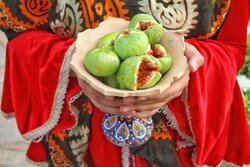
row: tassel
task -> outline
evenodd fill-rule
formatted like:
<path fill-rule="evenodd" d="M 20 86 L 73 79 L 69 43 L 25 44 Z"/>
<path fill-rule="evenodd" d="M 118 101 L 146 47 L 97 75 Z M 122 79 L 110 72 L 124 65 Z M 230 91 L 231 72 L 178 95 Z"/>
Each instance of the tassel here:
<path fill-rule="evenodd" d="M 127 146 L 126 144 L 122 146 L 122 167 L 129 167 L 130 163 L 129 161 L 130 155 L 130 151 L 128 145 Z"/>

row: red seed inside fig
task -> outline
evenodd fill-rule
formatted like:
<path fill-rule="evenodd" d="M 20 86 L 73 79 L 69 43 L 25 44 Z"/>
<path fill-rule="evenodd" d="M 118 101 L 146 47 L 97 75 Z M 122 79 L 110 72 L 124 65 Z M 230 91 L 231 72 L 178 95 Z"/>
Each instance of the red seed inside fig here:
<path fill-rule="evenodd" d="M 126 30 L 121 34 L 126 35 L 130 34 L 130 31 L 128 30 Z"/>
<path fill-rule="evenodd" d="M 147 54 L 151 55 L 157 58 L 163 57 L 165 54 L 166 53 L 160 50 L 160 49 L 156 47 L 152 47 L 150 51 L 149 50 Z"/>
<path fill-rule="evenodd" d="M 143 59 L 140 65 L 139 70 L 137 76 L 138 77 L 137 80 L 137 87 L 139 88 L 143 86 L 148 83 L 148 82 L 151 77 L 152 72 L 155 71 L 159 71 L 159 68 L 154 64 L 148 60 L 147 59 Z"/>
<path fill-rule="evenodd" d="M 144 31 L 153 25 L 155 25 L 151 22 L 145 22 L 139 21 L 139 26 L 136 28 L 139 30 Z"/>

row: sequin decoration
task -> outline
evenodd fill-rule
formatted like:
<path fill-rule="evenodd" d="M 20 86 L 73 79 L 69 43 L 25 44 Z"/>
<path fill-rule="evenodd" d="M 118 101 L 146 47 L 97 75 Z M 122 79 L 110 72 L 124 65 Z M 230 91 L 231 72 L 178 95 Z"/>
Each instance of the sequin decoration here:
<path fill-rule="evenodd" d="M 122 146 L 126 145 L 130 147 L 135 147 L 140 145 L 146 142 L 150 137 L 152 133 L 153 127 L 153 121 L 151 117 L 143 119 L 133 118 L 127 118 L 113 114 L 106 114 L 103 121 L 102 126 L 103 131 L 106 138 L 115 145 Z"/>

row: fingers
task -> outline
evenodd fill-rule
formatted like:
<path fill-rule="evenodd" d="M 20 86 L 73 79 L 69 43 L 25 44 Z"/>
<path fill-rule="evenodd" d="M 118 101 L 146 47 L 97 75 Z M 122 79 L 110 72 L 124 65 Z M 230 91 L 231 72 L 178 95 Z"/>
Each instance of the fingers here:
<path fill-rule="evenodd" d="M 118 107 L 122 105 L 123 103 L 122 98 L 115 97 L 111 96 L 106 96 L 101 93 L 93 88 L 88 84 L 84 81 L 80 79 L 78 79 L 79 84 L 81 87 L 85 95 L 89 97 L 90 99 L 95 101 L 96 102 L 102 105 L 109 106 Z"/>
<path fill-rule="evenodd" d="M 93 104 L 102 111 L 107 113 L 116 114 L 124 116 L 134 117 L 139 118 L 143 118 L 151 116 L 157 112 L 159 108 L 160 108 L 164 105 L 169 101 L 181 95 L 183 89 L 187 86 L 189 78 L 189 71 L 188 71 L 180 78 L 175 80 L 168 89 L 163 92 L 159 94 L 150 96 L 134 97 L 127 97 L 121 98 L 110 96 L 106 96 L 101 93 L 93 88 L 87 83 L 84 81 L 80 79 L 78 79 L 79 84 L 81 87 L 85 95 L 89 97 Z"/>
<path fill-rule="evenodd" d="M 133 105 L 127 106 L 121 106 L 120 108 L 120 112 L 124 115 L 132 117 L 141 118 L 145 118 L 154 115 L 160 108 L 166 104 L 166 102 L 164 101 L 162 102 L 154 102 L 148 104 L 142 103 L 144 104 L 137 103 Z"/>
<path fill-rule="evenodd" d="M 116 114 L 124 116 L 132 117 L 143 118 L 150 116 L 152 116 L 157 110 L 159 108 L 164 104 L 162 103 L 159 104 L 157 103 L 145 105 L 144 104 L 135 106 L 130 102 L 131 98 L 132 100 L 136 97 L 125 98 L 129 101 L 126 103 L 131 105 L 128 107 L 129 106 L 124 107 L 123 101 L 122 98 L 119 98 L 111 96 L 105 96 L 101 93 L 92 88 L 91 86 L 84 81 L 83 81 L 79 79 L 79 83 L 82 88 L 85 95 L 89 97 L 89 98 L 96 107 L 100 110 L 107 113 Z"/>
<path fill-rule="evenodd" d="M 119 111 L 120 115 L 122 115 L 128 117 L 143 118 L 145 118 L 153 116 L 159 109 L 160 108 L 155 108 L 152 110 L 142 110 L 144 111 L 136 110 L 126 110 L 126 113 L 125 111 L 124 113 L 124 109 L 120 108 L 120 113 Z M 128 108 L 130 109 L 133 107 Z M 123 111 L 121 111 L 122 109 Z"/>
<path fill-rule="evenodd" d="M 134 110 L 139 111 L 146 111 L 153 110 L 157 109 L 161 107 L 166 103 L 164 102 L 160 102 L 156 103 L 148 104 L 143 104 L 139 105 L 141 104 L 137 104 L 130 106 L 121 106 L 120 109 L 121 112 L 126 111 L 130 111 Z"/>
<path fill-rule="evenodd" d="M 134 112 L 133 115 L 135 118 L 146 118 L 154 115 L 159 109 L 160 108 L 152 110 L 140 112 Z"/>
<path fill-rule="evenodd" d="M 191 72 L 195 72 L 198 68 L 204 64 L 204 58 L 201 54 L 194 46 L 190 44 L 185 42 L 185 51 L 184 53 L 187 58 L 188 58 L 188 62 L 189 66 Z"/>
<path fill-rule="evenodd" d="M 118 107 L 112 107 L 101 105 L 101 104 L 97 102 L 92 99 L 91 98 L 91 102 L 96 106 L 94 107 L 97 107 L 100 111 L 108 113 L 121 115 L 120 110 L 120 108 Z M 126 116 L 125 114 L 124 116 Z"/>
<path fill-rule="evenodd" d="M 159 94 L 150 96 L 146 96 L 148 97 L 143 99 L 145 100 L 138 100 L 143 103 L 145 101 L 163 101 L 167 102 L 169 98 L 173 99 L 174 98 L 180 96 L 184 88 L 188 85 L 189 77 L 189 71 L 188 71 L 179 79 L 173 82 L 170 87 L 163 92 Z"/>

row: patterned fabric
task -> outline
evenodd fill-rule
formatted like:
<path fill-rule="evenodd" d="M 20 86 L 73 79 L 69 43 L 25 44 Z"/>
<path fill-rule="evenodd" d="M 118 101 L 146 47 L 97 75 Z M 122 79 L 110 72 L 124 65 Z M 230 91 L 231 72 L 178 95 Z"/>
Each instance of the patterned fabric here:
<path fill-rule="evenodd" d="M 153 121 L 151 117 L 146 118 L 142 119 L 134 118 L 127 118 L 113 114 L 109 114 L 109 113 L 105 115 L 102 127 L 104 134 L 109 141 L 116 145 L 121 146 L 136 147 L 145 143 L 150 137 L 152 133 L 153 127 Z"/>
<path fill-rule="evenodd" d="M 43 139 L 44 147 L 46 151 L 48 163 L 50 167 L 80 167 L 87 166 L 84 160 L 84 156 L 87 155 L 88 143 L 90 131 L 90 124 L 92 113 L 93 106 L 92 105 L 86 96 L 82 95 L 73 103 L 74 109 L 77 113 L 79 118 L 78 123 L 75 127 L 71 129 L 66 131 L 56 132 L 51 132 Z M 168 130 L 166 123 L 163 118 L 165 116 L 161 113 L 157 113 L 159 114 L 154 115 L 153 119 L 147 120 L 146 118 L 144 121 L 152 124 L 154 121 L 154 128 L 152 132 L 151 138 L 143 145 L 136 147 L 130 148 L 130 152 L 133 154 L 136 154 L 149 161 L 150 163 L 159 165 L 162 164 L 166 165 L 166 166 L 175 164 L 175 166 L 179 166 L 178 159 L 174 148 L 173 141 L 173 136 Z M 109 127 L 113 127 L 118 118 L 111 117 L 115 120 L 108 120 L 112 122 L 107 123 Z M 135 126 L 135 133 L 139 133 L 139 132 Z M 158 156 L 163 155 L 165 156 Z"/>
<path fill-rule="evenodd" d="M 169 167 L 171 166 L 176 167 L 180 166 L 179 163 L 174 145 L 176 139 L 175 139 L 170 126 L 167 126 L 167 121 L 162 111 L 165 109 L 161 109 L 160 112 L 156 113 L 153 117 L 154 124 L 154 128 L 152 132 L 151 138 L 143 145 L 138 147 L 132 148 L 131 147 L 131 152 L 138 155 L 149 162 L 154 166 L 160 166 Z"/>
<path fill-rule="evenodd" d="M 54 167 L 81 167 L 85 166 L 84 163 L 83 158 L 86 154 L 88 146 L 88 139 L 90 132 L 90 123 L 92 112 L 92 105 L 86 96 L 82 96 L 74 102 L 74 109 L 78 115 L 78 123 L 75 127 L 71 129 L 66 131 L 56 132 L 52 132 L 47 135 L 43 140 L 44 145 L 46 150 L 49 166 Z"/>
<path fill-rule="evenodd" d="M 18 0 L 2 0 L 0 6 L 0 27 L 8 34 L 9 38 L 29 29 L 42 29 L 63 35 L 75 37 L 77 33 L 83 31 L 88 28 L 95 28 L 101 22 L 110 16 L 123 18 L 128 20 L 135 14 L 144 12 L 152 15 L 158 22 L 162 23 L 165 29 L 172 30 L 182 33 L 186 36 L 189 37 L 210 38 L 215 34 L 223 22 L 229 8 L 231 0 L 213 0 L 209 1 L 205 0 L 179 0 L 175 1 L 153 0 L 139 0 L 137 1 L 121 0 L 66 0 L 62 1 L 58 0 Z"/>

